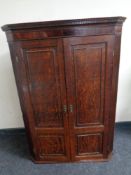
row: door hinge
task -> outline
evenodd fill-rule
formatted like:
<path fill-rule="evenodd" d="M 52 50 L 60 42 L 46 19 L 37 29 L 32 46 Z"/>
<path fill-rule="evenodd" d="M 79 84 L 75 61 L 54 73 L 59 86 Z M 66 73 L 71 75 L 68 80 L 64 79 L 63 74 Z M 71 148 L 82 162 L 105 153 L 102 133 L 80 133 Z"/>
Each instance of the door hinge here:
<path fill-rule="evenodd" d="M 16 61 L 18 64 L 19 60 L 19 59 L 17 55 L 16 56 Z"/>
<path fill-rule="evenodd" d="M 21 48 L 21 53 L 22 59 L 24 55 L 23 54 L 23 50 Z"/>
<path fill-rule="evenodd" d="M 35 148 L 33 148 L 33 152 L 35 155 L 36 151 Z"/>
<path fill-rule="evenodd" d="M 115 53 L 113 49 L 113 58 L 115 54 Z"/>

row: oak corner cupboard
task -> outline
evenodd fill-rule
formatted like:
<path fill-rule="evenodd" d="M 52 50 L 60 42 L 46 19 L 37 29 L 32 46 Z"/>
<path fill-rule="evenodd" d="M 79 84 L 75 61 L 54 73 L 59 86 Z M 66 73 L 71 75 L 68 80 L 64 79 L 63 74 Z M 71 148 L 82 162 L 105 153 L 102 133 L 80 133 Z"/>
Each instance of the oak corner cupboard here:
<path fill-rule="evenodd" d="M 113 140 L 115 117 L 118 77 L 120 50 L 120 46 L 122 25 L 126 18 L 124 17 L 108 17 L 104 18 L 95 18 L 41 22 L 27 23 L 11 24 L 1 27 L 6 34 L 10 50 L 12 62 L 24 121 L 31 151 L 34 162 L 42 163 L 67 162 L 97 160 L 108 160 L 111 154 L 113 147 Z"/>

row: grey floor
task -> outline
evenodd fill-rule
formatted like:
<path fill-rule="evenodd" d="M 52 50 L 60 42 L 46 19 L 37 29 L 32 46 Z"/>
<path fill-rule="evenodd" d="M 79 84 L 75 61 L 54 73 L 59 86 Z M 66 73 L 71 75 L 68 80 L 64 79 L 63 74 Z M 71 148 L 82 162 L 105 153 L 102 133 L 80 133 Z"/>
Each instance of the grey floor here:
<path fill-rule="evenodd" d="M 42 165 L 34 164 L 30 159 L 30 155 L 28 149 L 27 141 L 24 132 L 22 132 L 18 134 L 11 134 L 3 132 L 0 131 L 0 175 L 131 175 L 131 125 L 127 127 L 118 126 L 115 130 L 114 150 L 112 159 L 108 162 L 102 163 L 84 163 L 62 164 L 48 164 Z"/>

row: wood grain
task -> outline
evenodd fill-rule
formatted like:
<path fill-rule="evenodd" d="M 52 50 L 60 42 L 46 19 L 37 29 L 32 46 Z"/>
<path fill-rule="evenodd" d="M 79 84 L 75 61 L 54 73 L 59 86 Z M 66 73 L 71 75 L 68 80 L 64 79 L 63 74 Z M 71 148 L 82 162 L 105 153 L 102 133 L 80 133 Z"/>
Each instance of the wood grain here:
<path fill-rule="evenodd" d="M 16 24 L 6 25 L 2 27 L 6 34 L 9 45 L 14 73 L 24 121 L 29 142 L 30 149 L 34 162 L 39 163 L 74 162 L 76 161 L 107 160 L 111 153 L 113 148 L 113 142 L 115 115 L 117 91 L 118 76 L 120 52 L 120 44 L 122 27 L 125 17 L 110 17 L 108 18 L 100 18 L 84 19 L 43 22 Z"/>

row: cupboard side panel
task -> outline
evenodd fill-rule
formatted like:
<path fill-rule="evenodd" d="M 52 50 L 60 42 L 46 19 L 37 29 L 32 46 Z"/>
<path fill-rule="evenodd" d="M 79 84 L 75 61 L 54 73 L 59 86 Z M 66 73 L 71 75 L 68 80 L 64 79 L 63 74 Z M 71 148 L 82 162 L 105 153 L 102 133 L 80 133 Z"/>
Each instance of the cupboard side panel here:
<path fill-rule="evenodd" d="M 36 149 L 35 139 L 36 135 L 34 131 L 33 129 L 32 131 L 32 126 L 34 126 L 34 121 L 30 118 L 27 117 L 26 108 L 26 104 L 24 103 L 24 99 L 22 87 L 23 86 L 22 75 L 19 70 L 22 68 L 22 63 L 20 59 L 18 63 L 18 60 L 17 60 L 20 55 L 19 54 L 18 49 L 16 43 L 11 42 L 13 43 L 8 43 L 9 45 L 10 52 L 11 58 L 13 69 L 14 74 L 16 83 L 17 89 L 18 94 L 21 108 L 23 117 L 24 123 L 26 130 L 27 135 L 30 149 L 30 151 L 33 157 L 37 158 L 36 151 L 35 147 Z"/>

